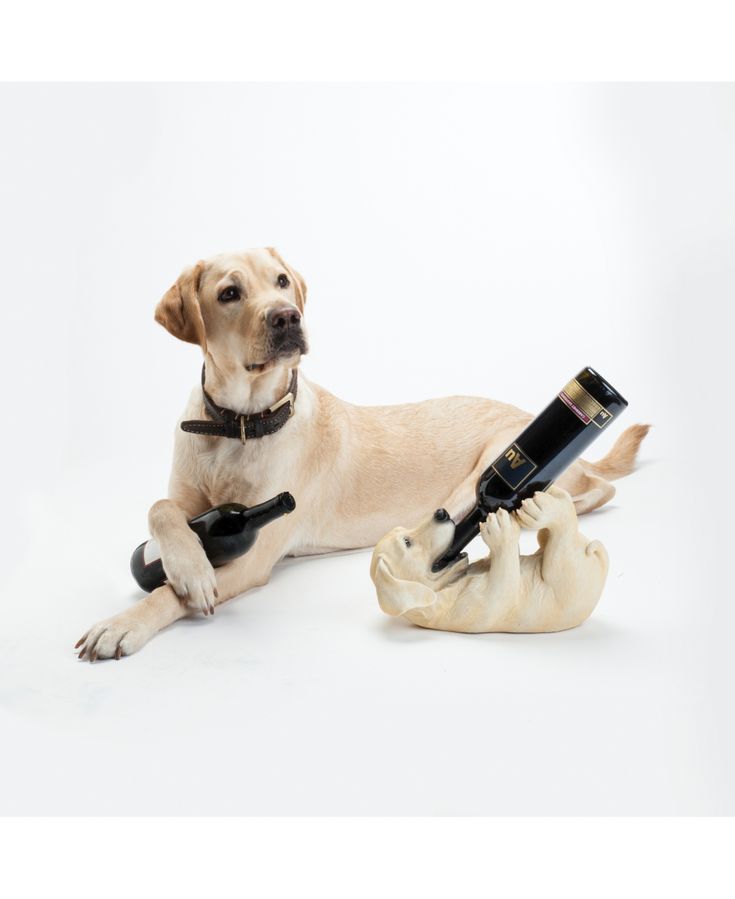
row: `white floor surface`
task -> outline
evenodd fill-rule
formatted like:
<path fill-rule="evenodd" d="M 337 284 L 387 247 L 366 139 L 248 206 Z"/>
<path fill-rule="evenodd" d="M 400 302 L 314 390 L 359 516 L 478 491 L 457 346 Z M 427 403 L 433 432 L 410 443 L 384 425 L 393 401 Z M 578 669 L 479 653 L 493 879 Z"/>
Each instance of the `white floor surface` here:
<path fill-rule="evenodd" d="M 342 814 L 716 814 L 733 812 L 730 631 L 713 620 L 714 606 L 703 598 L 696 617 L 682 516 L 673 495 L 663 528 L 650 529 L 646 508 L 674 477 L 666 463 L 649 459 L 632 477 L 620 482 L 615 504 L 582 520 L 583 531 L 606 542 L 612 559 L 608 585 L 594 616 L 579 629 L 556 635 L 458 635 L 421 630 L 381 614 L 368 576 L 369 552 L 284 562 L 268 585 L 219 609 L 213 619 L 178 622 L 131 658 L 92 665 L 76 661 L 71 646 L 88 625 L 136 600 L 126 568 L 130 522 L 102 513 L 114 506 L 115 495 L 100 505 L 92 487 L 103 471 L 88 470 L 61 486 L 45 511 L 49 526 L 20 551 L 15 577 L 3 589 L 4 616 L 0 650 L 1 803 L 4 814 Z M 108 555 L 91 557 L 76 537 L 83 528 L 120 528 L 95 541 Z M 129 485 L 115 487 L 123 506 Z"/>

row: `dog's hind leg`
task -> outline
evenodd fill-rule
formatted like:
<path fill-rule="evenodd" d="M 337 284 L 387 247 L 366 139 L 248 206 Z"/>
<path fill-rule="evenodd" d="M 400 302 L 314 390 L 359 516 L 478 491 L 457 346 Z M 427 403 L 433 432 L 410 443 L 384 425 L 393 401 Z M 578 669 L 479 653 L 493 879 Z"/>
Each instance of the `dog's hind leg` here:
<path fill-rule="evenodd" d="M 632 472 L 639 447 L 649 430 L 649 425 L 635 425 L 628 428 L 617 440 L 612 449 L 604 459 L 596 463 L 591 463 L 583 459 L 576 461 L 559 478 L 558 484 L 571 495 L 578 515 L 592 511 L 610 501 L 615 496 L 615 488 L 608 479 L 622 477 Z M 483 450 L 471 471 L 459 486 L 451 492 L 442 505 L 456 522 L 460 520 L 474 507 L 477 482 L 485 470 L 492 464 L 509 441 L 507 432 L 495 436 Z"/>
<path fill-rule="evenodd" d="M 575 463 L 559 480 L 558 485 L 571 495 L 577 515 L 581 515 L 600 507 L 608 502 L 614 497 L 616 490 L 613 484 L 598 475 L 590 474 L 582 463 Z"/>
<path fill-rule="evenodd" d="M 581 458 L 569 468 L 558 481 L 559 485 L 571 495 L 578 515 L 586 513 L 598 508 L 611 500 L 615 494 L 615 488 L 608 480 L 624 477 L 633 471 L 637 454 L 641 443 L 649 431 L 650 426 L 638 424 L 627 428 L 618 438 L 609 453 L 600 462 L 592 463 Z"/>
<path fill-rule="evenodd" d="M 615 496 L 616 490 L 613 484 L 596 475 L 587 473 L 578 462 L 558 480 L 559 485 L 571 494 L 576 513 L 581 515 L 600 507 L 608 502 Z M 460 484 L 440 506 L 446 509 L 452 519 L 456 522 L 461 520 L 474 507 L 476 500 L 477 481 L 496 456 L 490 458 L 483 456 L 466 479 Z"/>

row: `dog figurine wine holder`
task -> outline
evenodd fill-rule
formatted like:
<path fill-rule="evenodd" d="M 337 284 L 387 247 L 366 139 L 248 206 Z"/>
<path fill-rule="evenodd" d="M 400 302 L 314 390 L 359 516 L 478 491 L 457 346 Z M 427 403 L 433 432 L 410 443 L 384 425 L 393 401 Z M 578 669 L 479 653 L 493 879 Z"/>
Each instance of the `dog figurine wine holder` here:
<path fill-rule="evenodd" d="M 465 554 L 440 572 L 432 571 L 432 562 L 452 545 L 455 526 L 448 516 L 439 512 L 413 530 L 397 527 L 381 538 L 373 553 L 370 572 L 382 611 L 426 628 L 467 633 L 500 632 L 535 633 L 560 631 L 579 625 L 589 617 L 600 598 L 609 568 L 607 552 L 600 542 L 588 539 L 579 532 L 577 517 L 570 495 L 553 485 L 545 492 L 538 492 L 523 501 L 515 513 L 502 509 L 488 515 L 480 527 L 481 536 L 490 551 L 488 556 L 470 564 Z M 519 555 L 520 526 L 536 531 L 540 549 L 531 556 Z"/>

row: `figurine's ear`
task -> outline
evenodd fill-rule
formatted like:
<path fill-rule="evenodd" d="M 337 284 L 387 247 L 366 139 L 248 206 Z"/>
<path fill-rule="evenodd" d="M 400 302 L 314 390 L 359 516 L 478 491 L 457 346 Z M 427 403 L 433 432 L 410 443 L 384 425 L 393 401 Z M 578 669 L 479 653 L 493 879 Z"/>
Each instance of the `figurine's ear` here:
<path fill-rule="evenodd" d="M 386 614 L 395 616 L 400 615 L 412 610 L 424 608 L 434 604 L 437 598 L 435 592 L 421 582 L 399 579 L 393 576 L 383 560 L 379 559 L 373 573 L 373 579 L 377 590 L 379 605 Z"/>
<path fill-rule="evenodd" d="M 306 300 L 307 288 L 305 281 L 301 275 L 285 261 L 275 248 L 271 247 L 266 247 L 267 251 L 282 265 L 294 285 L 294 289 L 298 306 L 302 313 L 303 313 Z"/>
<path fill-rule="evenodd" d="M 159 302 L 155 311 L 155 320 L 176 337 L 184 341 L 200 345 L 206 351 L 206 336 L 198 296 L 199 282 L 203 269 L 203 262 L 194 266 L 185 270 L 174 285 L 170 288 Z"/>

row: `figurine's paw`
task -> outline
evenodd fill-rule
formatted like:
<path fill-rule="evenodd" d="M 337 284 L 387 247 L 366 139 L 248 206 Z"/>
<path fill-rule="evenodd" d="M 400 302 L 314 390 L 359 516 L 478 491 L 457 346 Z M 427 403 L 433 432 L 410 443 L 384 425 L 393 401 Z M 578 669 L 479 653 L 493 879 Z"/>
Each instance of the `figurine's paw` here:
<path fill-rule="evenodd" d="M 520 531 L 519 523 L 503 508 L 494 513 L 489 514 L 485 522 L 480 524 L 480 532 L 483 540 L 491 551 L 496 553 L 507 548 L 513 548 L 517 549 Z"/>
<path fill-rule="evenodd" d="M 95 625 L 78 640 L 74 648 L 79 650 L 78 657 L 83 660 L 93 662 L 100 659 L 120 658 L 138 651 L 157 631 L 140 616 L 136 607 L 103 621 Z"/>
<path fill-rule="evenodd" d="M 557 487 L 552 487 L 546 492 L 537 492 L 531 497 L 524 500 L 515 515 L 519 522 L 525 527 L 532 530 L 538 530 L 560 524 L 574 517 L 575 513 L 573 503 L 569 494 Z"/>
<path fill-rule="evenodd" d="M 166 552 L 162 551 L 161 560 L 167 576 L 167 581 L 181 601 L 192 611 L 207 615 L 214 614 L 215 603 L 218 596 L 215 572 L 199 542 L 195 540 L 192 544 Z"/>

